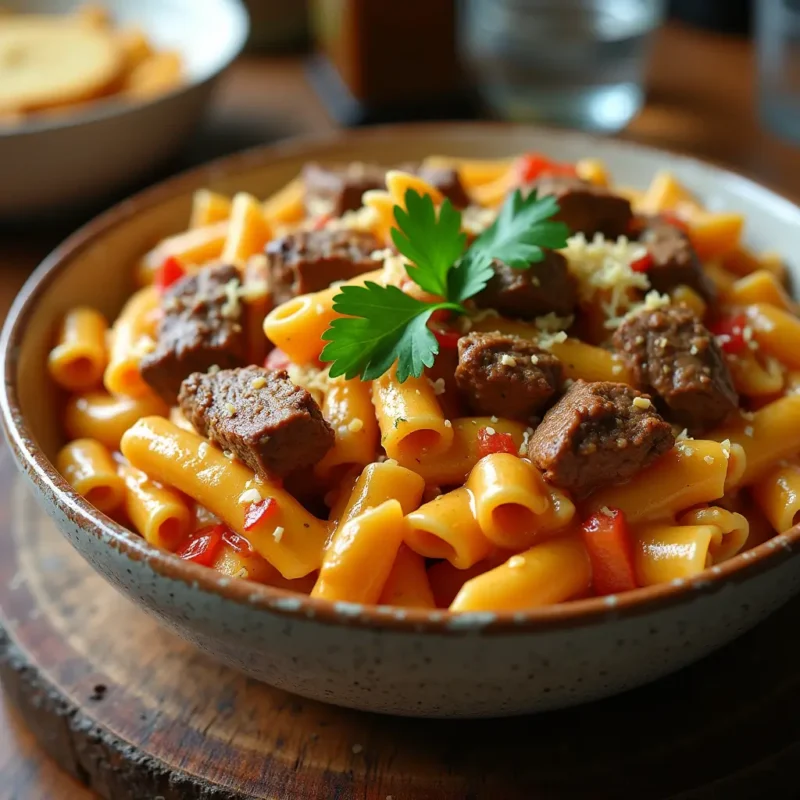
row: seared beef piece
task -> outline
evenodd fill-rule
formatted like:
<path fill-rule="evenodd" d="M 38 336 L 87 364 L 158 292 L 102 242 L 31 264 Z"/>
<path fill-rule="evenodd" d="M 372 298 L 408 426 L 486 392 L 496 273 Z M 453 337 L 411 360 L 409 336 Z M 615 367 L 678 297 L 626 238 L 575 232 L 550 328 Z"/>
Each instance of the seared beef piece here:
<path fill-rule="evenodd" d="M 321 459 L 334 443 L 334 432 L 308 391 L 293 384 L 285 370 L 272 371 L 251 365 L 244 368 L 192 374 L 182 383 L 179 400 L 181 410 L 197 431 L 233 454 L 257 473 L 265 477 L 285 475 L 295 470 L 311 466 Z"/>
<path fill-rule="evenodd" d="M 379 263 L 370 258 L 370 254 L 381 246 L 377 239 L 369 232 L 345 230 L 319 230 L 293 233 L 269 243 L 266 249 L 269 283 L 275 304 L 279 304 L 298 295 L 325 289 L 334 281 L 351 279 L 365 272 L 380 267 Z"/>
<path fill-rule="evenodd" d="M 560 361 L 550 353 L 540 349 L 531 342 L 519 337 L 497 333 L 470 333 L 460 338 L 458 344 L 459 363 L 455 371 L 455 380 L 470 409 L 476 414 L 504 416 L 527 421 L 540 414 L 550 403 L 559 390 L 563 379 L 563 369 Z"/>
<path fill-rule="evenodd" d="M 326 166 L 315 163 L 306 164 L 303 170 L 303 178 L 305 189 L 305 208 L 308 215 L 314 217 L 327 214 L 339 217 L 346 211 L 359 209 L 362 205 L 362 196 L 365 191 L 385 188 L 385 169 L 376 165 L 353 162 L 355 163 Z"/>
<path fill-rule="evenodd" d="M 528 319 L 553 312 L 560 316 L 567 316 L 573 312 L 577 299 L 575 286 L 568 271 L 566 259 L 558 251 L 544 250 L 544 259 L 531 265 L 528 269 L 514 269 L 496 258 L 493 263 L 494 274 L 484 290 L 473 298 L 479 308 L 494 308 L 503 315 L 517 318 Z"/>
<path fill-rule="evenodd" d="M 646 246 L 652 262 L 647 271 L 652 288 L 664 294 L 682 283 L 692 288 L 708 301 L 714 301 L 716 294 L 714 285 L 704 272 L 696 253 L 686 233 L 678 227 L 662 217 L 651 217 L 642 221 L 644 225 L 639 236 L 640 241 Z"/>
<path fill-rule="evenodd" d="M 170 404 L 174 404 L 183 379 L 194 372 L 208 370 L 213 364 L 225 369 L 247 363 L 247 338 L 244 331 L 243 306 L 239 299 L 240 274 L 235 267 L 223 265 L 205 269 L 181 279 L 168 288 L 162 299 L 162 316 L 158 329 L 158 340 L 154 350 L 143 357 L 140 363 L 140 371 L 145 381 Z"/>
<path fill-rule="evenodd" d="M 626 318 L 614 334 L 613 342 L 630 369 L 638 386 L 657 395 L 665 407 L 667 417 L 695 433 L 718 425 L 739 403 L 729 370 L 717 341 L 701 323 L 692 310 L 684 306 L 668 306 L 654 310 L 644 309 Z"/>
<path fill-rule="evenodd" d="M 607 238 L 614 239 L 623 235 L 628 235 L 632 220 L 632 213 L 630 203 L 626 198 L 613 194 L 603 187 L 597 186 L 576 177 L 555 175 L 544 175 L 533 184 L 539 196 L 554 195 L 559 203 L 560 209 L 553 219 L 565 222 L 572 233 L 582 232 L 589 240 L 597 233 L 601 233 Z"/>
<path fill-rule="evenodd" d="M 445 167 L 421 166 L 415 171 L 421 178 L 439 190 L 452 204 L 455 208 L 462 209 L 469 205 L 470 201 L 456 169 Z"/>
<path fill-rule="evenodd" d="M 542 470 L 547 480 L 571 493 L 574 498 L 581 499 L 600 486 L 622 482 L 630 478 L 670 449 L 675 444 L 671 426 L 656 412 L 648 398 L 625 384 L 608 382 L 585 382 L 579 379 L 547 413 L 529 441 L 528 454 L 533 463 Z"/>

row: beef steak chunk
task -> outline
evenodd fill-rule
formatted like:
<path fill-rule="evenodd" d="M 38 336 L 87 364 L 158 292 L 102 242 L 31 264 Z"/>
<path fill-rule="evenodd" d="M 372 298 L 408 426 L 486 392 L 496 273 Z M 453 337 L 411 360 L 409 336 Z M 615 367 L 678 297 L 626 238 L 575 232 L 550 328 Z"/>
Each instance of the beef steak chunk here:
<path fill-rule="evenodd" d="M 706 301 L 714 301 L 716 294 L 714 284 L 706 275 L 689 238 L 683 230 L 662 217 L 651 217 L 643 220 L 644 225 L 640 234 L 640 241 L 646 246 L 652 262 L 647 271 L 652 288 L 664 294 L 678 285 L 686 285 L 698 292 Z"/>
<path fill-rule="evenodd" d="M 560 361 L 550 353 L 540 349 L 530 341 L 515 336 L 496 333 L 471 333 L 460 338 L 458 344 L 459 361 L 455 373 L 455 380 L 470 409 L 476 414 L 504 416 L 522 420 L 529 420 L 537 416 L 548 406 L 559 390 L 563 379 L 563 369 Z"/>
<path fill-rule="evenodd" d="M 181 279 L 168 288 L 162 298 L 162 317 L 159 323 L 156 348 L 140 360 L 140 371 L 145 381 L 171 405 L 175 402 L 183 379 L 194 372 L 205 371 L 213 365 L 228 368 L 243 365 L 247 359 L 247 339 L 243 325 L 244 309 L 239 299 L 240 273 L 234 266 L 222 265 L 205 269 Z"/>
<path fill-rule="evenodd" d="M 718 425 L 739 403 L 725 358 L 716 340 L 702 324 L 691 309 L 684 306 L 669 306 L 654 310 L 643 309 L 627 317 L 614 334 L 613 342 L 630 369 L 638 386 L 657 395 L 670 419 L 696 433 Z"/>
<path fill-rule="evenodd" d="M 597 232 L 608 238 L 613 239 L 629 233 L 632 220 L 632 213 L 629 200 L 621 196 L 615 195 L 604 188 L 571 176 L 551 175 L 543 175 L 533 185 L 540 197 L 551 195 L 557 199 L 560 209 L 553 219 L 564 222 L 572 233 L 582 232 L 590 240 Z"/>
<path fill-rule="evenodd" d="M 532 264 L 528 269 L 515 269 L 496 258 L 493 263 L 494 274 L 487 285 L 473 300 L 479 308 L 494 308 L 503 315 L 516 318 L 529 319 L 552 312 L 560 316 L 566 316 L 572 313 L 577 302 L 576 287 L 568 271 L 566 258 L 557 251 L 544 249 L 544 260 Z"/>
<path fill-rule="evenodd" d="M 574 498 L 581 499 L 601 486 L 625 481 L 669 450 L 675 444 L 671 427 L 654 409 L 648 398 L 625 384 L 608 382 L 587 383 L 579 379 L 547 413 L 529 441 L 528 456 L 542 472 L 547 480 L 571 493 Z"/>
<path fill-rule="evenodd" d="M 305 193 L 304 203 L 307 215 L 314 217 L 329 214 L 338 217 L 342 216 L 345 212 L 361 208 L 363 193 L 370 190 L 385 188 L 385 169 L 376 165 L 353 162 L 354 163 L 325 166 L 315 163 L 306 164 L 303 170 Z"/>
<path fill-rule="evenodd" d="M 422 166 L 415 171 L 418 176 L 437 189 L 448 199 L 455 208 L 462 209 L 469 205 L 470 200 L 464 188 L 456 169 L 448 167 Z"/>
<path fill-rule="evenodd" d="M 321 459 L 334 443 L 334 432 L 322 415 L 319 407 L 308 391 L 293 384 L 285 370 L 272 371 L 251 365 L 250 367 L 192 374 L 182 383 L 179 400 L 181 410 L 197 431 L 233 454 L 257 473 L 265 477 L 283 476 L 298 469 L 311 466 Z"/>
<path fill-rule="evenodd" d="M 298 232 L 270 242 L 266 249 L 269 283 L 275 304 L 279 304 L 299 295 L 324 289 L 336 280 L 348 280 L 379 266 L 378 262 L 370 258 L 370 254 L 382 246 L 370 232 L 346 230 L 324 230 Z"/>

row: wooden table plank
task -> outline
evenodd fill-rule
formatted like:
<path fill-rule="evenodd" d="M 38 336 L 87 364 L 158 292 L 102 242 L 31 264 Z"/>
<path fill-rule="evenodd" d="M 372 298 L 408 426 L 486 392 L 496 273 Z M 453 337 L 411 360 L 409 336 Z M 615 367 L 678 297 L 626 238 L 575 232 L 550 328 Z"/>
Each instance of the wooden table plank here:
<path fill-rule="evenodd" d="M 709 158 L 742 171 L 790 195 L 800 196 L 800 150 L 763 131 L 757 122 L 753 51 L 748 41 L 669 26 L 660 33 L 653 54 L 648 100 L 645 108 L 624 133 L 626 138 Z M 235 149 L 301 133 L 324 132 L 335 127 L 305 79 L 303 66 L 298 60 L 248 57 L 238 62 L 221 83 L 208 126 L 172 170 Z M 41 798 L 85 800 L 95 796 L 61 773 L 43 756 L 32 738 L 0 693 L 0 800 L 37 800 Z M 69 230 L 64 226 L 60 229 L 17 231 L 0 230 L 0 318 L 4 317 L 18 289 L 31 269 Z"/>

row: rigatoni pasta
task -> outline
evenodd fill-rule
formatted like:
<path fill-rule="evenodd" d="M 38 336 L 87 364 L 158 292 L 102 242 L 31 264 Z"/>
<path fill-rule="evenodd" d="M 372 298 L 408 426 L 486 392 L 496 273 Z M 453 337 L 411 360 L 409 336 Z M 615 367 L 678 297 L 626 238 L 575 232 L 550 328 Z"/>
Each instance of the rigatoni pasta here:
<path fill-rule="evenodd" d="M 65 394 L 63 426 L 67 438 L 56 464 L 79 495 L 134 529 L 150 544 L 235 579 L 247 579 L 329 601 L 460 612 L 512 612 L 695 578 L 800 521 L 800 323 L 777 255 L 757 255 L 742 242 L 744 218 L 734 210 L 710 210 L 670 172 L 662 171 L 645 190 L 616 188 L 603 162 L 591 157 L 567 164 L 533 152 L 516 158 L 484 160 L 435 156 L 390 170 L 370 164 L 310 165 L 270 197 L 196 191 L 187 230 L 173 233 L 141 256 L 134 277 L 139 285 L 109 329 L 103 315 L 85 306 L 67 309 L 47 361 L 52 382 Z"/>

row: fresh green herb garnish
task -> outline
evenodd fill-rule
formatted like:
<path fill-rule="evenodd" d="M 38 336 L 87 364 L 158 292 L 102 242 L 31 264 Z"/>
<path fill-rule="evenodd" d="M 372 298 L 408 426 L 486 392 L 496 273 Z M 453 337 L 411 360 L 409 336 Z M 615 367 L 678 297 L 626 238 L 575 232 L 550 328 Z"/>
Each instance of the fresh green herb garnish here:
<path fill-rule="evenodd" d="M 409 189 L 405 196 L 406 209 L 395 205 L 394 214 L 397 225 L 391 232 L 396 249 L 411 262 L 405 266 L 409 278 L 426 291 L 443 299 L 431 302 L 417 300 L 394 286 L 384 286 L 368 281 L 362 286 L 343 286 L 334 299 L 333 309 L 344 316 L 335 319 L 322 338 L 327 342 L 320 356 L 322 361 L 331 362 L 330 375 L 372 380 L 385 373 L 397 362 L 397 378 L 402 383 L 410 376 L 418 377 L 426 367 L 430 367 L 439 351 L 439 344 L 427 324 L 433 311 L 443 309 L 459 314 L 467 313 L 463 303 L 484 289 L 493 274 L 492 261 L 496 258 L 513 268 L 524 269 L 544 258 L 543 247 L 556 249 L 566 246 L 568 226 L 550 219 L 559 209 L 553 196 L 538 199 L 534 190 L 524 200 L 519 189 L 507 198 L 495 222 L 481 234 L 465 252 L 466 236 L 461 230 L 461 214 L 445 199 L 437 215 L 431 197 Z"/>

